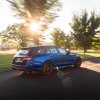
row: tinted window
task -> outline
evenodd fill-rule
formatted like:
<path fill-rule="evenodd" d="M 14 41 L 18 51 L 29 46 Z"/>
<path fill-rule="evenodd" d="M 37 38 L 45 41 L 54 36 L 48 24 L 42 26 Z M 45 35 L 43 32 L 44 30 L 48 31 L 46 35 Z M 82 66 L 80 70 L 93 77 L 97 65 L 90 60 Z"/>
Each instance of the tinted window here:
<path fill-rule="evenodd" d="M 58 49 L 61 54 L 66 54 L 67 53 L 65 49 L 59 47 Z"/>
<path fill-rule="evenodd" d="M 49 48 L 51 53 L 55 54 L 58 53 L 57 49 L 55 47 L 51 47 Z"/>
<path fill-rule="evenodd" d="M 42 48 L 33 48 L 32 51 L 33 56 L 35 54 L 43 54 L 44 53 L 44 49 Z"/>
<path fill-rule="evenodd" d="M 49 48 L 46 48 L 46 53 L 48 54 L 52 53 L 51 52 Z"/>

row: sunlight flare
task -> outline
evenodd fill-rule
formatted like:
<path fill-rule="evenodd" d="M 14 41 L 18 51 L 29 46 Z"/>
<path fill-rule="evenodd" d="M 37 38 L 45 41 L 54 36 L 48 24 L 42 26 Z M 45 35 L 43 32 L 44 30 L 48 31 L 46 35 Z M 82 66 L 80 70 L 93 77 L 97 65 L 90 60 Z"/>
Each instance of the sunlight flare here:
<path fill-rule="evenodd" d="M 31 32 L 32 31 L 39 31 L 40 29 L 40 25 L 38 23 L 34 22 L 33 21 L 30 25 Z"/>

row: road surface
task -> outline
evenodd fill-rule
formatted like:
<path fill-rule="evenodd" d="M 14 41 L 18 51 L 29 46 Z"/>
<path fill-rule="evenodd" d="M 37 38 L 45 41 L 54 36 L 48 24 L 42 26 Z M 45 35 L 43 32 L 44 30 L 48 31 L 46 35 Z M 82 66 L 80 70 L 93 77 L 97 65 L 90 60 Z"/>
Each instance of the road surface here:
<path fill-rule="evenodd" d="M 94 59 L 88 60 L 83 62 L 83 63 L 80 69 L 70 68 L 62 69 L 56 72 L 52 75 L 50 76 L 46 76 L 38 73 L 31 75 L 27 75 L 19 71 L 12 71 L 0 72 L 0 100 L 58 100 L 56 99 L 65 100 L 100 100 L 100 58 L 96 59 Z"/>

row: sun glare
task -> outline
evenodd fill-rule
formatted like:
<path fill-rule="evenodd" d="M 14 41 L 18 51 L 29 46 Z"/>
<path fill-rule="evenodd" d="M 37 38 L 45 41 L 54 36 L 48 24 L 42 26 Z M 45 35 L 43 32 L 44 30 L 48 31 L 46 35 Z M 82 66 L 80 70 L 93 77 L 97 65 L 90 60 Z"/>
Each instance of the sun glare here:
<path fill-rule="evenodd" d="M 39 31 L 40 29 L 40 25 L 37 23 L 33 22 L 32 24 L 31 22 L 30 29 L 33 31 Z"/>

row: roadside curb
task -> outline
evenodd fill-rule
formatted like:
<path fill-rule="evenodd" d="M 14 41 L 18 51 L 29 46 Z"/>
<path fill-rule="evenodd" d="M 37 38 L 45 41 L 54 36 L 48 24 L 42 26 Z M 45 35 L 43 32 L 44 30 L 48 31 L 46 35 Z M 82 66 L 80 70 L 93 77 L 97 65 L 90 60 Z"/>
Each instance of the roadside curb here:
<path fill-rule="evenodd" d="M 0 69 L 0 72 L 7 72 L 12 71 L 12 68 L 6 68 L 8 69 L 4 68 L 6 69 Z"/>

